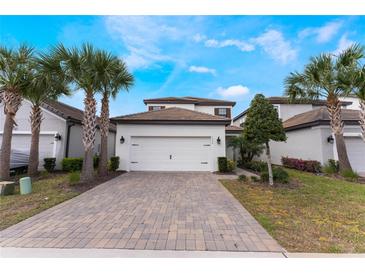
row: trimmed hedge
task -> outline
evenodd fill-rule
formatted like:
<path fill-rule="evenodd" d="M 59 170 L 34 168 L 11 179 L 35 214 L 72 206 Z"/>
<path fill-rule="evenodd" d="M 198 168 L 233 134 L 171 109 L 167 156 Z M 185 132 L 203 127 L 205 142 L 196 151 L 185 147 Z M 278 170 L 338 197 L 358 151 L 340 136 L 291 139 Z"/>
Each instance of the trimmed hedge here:
<path fill-rule="evenodd" d="M 226 157 L 218 157 L 218 168 L 219 172 L 227 172 L 228 170 L 228 162 Z"/>
<path fill-rule="evenodd" d="M 120 160 L 119 156 L 114 156 L 110 158 L 109 168 L 111 171 L 115 171 L 119 168 Z"/>
<path fill-rule="evenodd" d="M 63 171 L 72 172 L 77 171 L 81 171 L 83 163 L 83 158 L 64 158 L 62 161 L 62 167 Z"/>
<path fill-rule="evenodd" d="M 267 163 L 263 161 L 251 161 L 243 164 L 243 168 L 244 167 L 253 171 L 260 172 L 267 171 Z"/>
<path fill-rule="evenodd" d="M 286 157 L 282 157 L 282 165 L 285 167 L 299 170 L 314 173 L 319 173 L 321 170 L 321 166 L 320 162 L 313 160 L 305 160 L 293 158 Z"/>
<path fill-rule="evenodd" d="M 236 162 L 232 160 L 227 160 L 227 170 L 228 172 L 232 172 L 235 168 L 236 166 Z"/>
<path fill-rule="evenodd" d="M 54 169 L 56 165 L 56 158 L 44 158 L 44 164 L 43 166 L 47 172 L 51 172 L 55 170 Z"/>
<path fill-rule="evenodd" d="M 282 183 L 284 184 L 289 183 L 289 176 L 287 172 L 283 169 L 279 167 L 273 167 L 273 178 L 274 182 L 278 183 Z M 268 182 L 269 180 L 269 175 L 268 171 L 264 171 L 260 173 L 261 181 L 264 182 Z"/>

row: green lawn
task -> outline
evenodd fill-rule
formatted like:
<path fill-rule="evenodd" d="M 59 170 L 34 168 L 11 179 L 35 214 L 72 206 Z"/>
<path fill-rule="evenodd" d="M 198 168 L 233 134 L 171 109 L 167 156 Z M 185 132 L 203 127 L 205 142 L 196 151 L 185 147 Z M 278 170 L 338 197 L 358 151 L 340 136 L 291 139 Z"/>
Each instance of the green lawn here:
<path fill-rule="evenodd" d="M 341 180 L 318 176 L 308 173 L 292 170 L 287 170 L 295 187 L 269 187 L 261 183 L 243 182 L 236 180 L 222 180 L 223 184 L 284 248 L 291 252 L 306 252 L 359 253 L 365 252 L 365 185 L 356 184 Z"/>
<path fill-rule="evenodd" d="M 58 174 L 49 178 L 38 180 L 33 182 L 32 185 L 33 190 L 31 194 L 25 195 L 19 195 L 19 187 L 17 186 L 14 195 L 4 196 L 0 196 L 0 230 L 23 220 L 42 211 L 62 202 L 78 195 L 80 192 L 69 188 L 67 184 L 68 180 L 68 174 Z"/>

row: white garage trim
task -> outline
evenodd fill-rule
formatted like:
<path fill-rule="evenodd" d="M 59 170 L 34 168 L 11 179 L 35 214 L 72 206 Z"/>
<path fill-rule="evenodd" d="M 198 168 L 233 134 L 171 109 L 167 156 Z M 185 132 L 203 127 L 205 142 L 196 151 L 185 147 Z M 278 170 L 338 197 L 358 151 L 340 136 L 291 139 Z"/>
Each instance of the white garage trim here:
<path fill-rule="evenodd" d="M 18 131 L 14 130 L 13 133 L 13 135 L 30 135 L 32 134 L 31 131 Z M 57 131 L 42 131 L 41 130 L 40 135 L 54 135 L 58 133 Z M 3 134 L 3 131 L 0 131 L 0 134 Z"/>

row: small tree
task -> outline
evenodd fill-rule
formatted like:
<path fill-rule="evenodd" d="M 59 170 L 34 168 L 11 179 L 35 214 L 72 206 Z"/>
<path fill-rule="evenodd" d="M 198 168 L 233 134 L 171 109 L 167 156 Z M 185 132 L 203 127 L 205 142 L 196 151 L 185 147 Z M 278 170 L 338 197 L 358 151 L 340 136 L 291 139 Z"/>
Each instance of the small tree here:
<path fill-rule="evenodd" d="M 270 146 L 269 145 L 270 140 L 275 141 L 286 141 L 286 136 L 281 120 L 278 116 L 278 113 L 271 103 L 261 94 L 257 94 L 251 102 L 250 108 L 248 110 L 244 128 L 243 133 L 247 139 L 256 143 L 263 144 L 265 145 L 269 175 L 269 181 L 270 185 L 273 185 L 273 176 L 271 162 Z"/>
<path fill-rule="evenodd" d="M 262 144 L 255 142 L 255 140 L 248 140 L 246 136 L 242 134 L 233 138 L 232 138 L 228 145 L 228 146 L 239 149 L 240 157 L 240 158 L 243 164 L 244 163 L 252 161 L 253 157 L 257 156 L 261 154 L 264 148 Z"/>

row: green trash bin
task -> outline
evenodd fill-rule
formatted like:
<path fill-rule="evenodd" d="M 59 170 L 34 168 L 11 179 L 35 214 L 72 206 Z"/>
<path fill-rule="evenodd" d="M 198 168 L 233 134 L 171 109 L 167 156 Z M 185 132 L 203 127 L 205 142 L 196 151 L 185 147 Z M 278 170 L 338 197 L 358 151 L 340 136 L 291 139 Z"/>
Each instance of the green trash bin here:
<path fill-rule="evenodd" d="M 21 195 L 30 194 L 32 191 L 31 178 L 29 177 L 24 177 L 19 180 L 20 188 L 20 193 Z"/>

